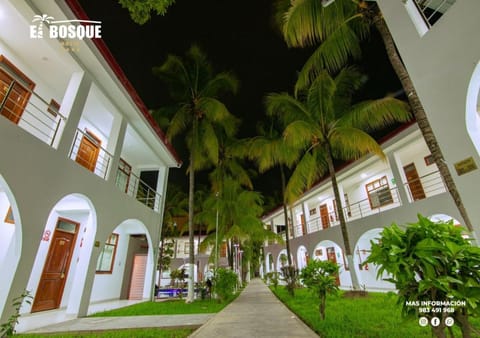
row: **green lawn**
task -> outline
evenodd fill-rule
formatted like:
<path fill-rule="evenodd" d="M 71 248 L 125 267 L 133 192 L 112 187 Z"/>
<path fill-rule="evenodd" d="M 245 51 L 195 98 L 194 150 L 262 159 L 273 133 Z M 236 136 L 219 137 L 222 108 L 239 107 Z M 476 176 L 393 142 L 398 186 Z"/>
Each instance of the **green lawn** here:
<path fill-rule="evenodd" d="M 394 293 L 369 293 L 367 297 L 353 298 L 345 298 L 342 291 L 338 296 L 329 296 L 327 300 L 325 321 L 320 320 L 318 309 L 318 298 L 306 289 L 296 289 L 294 299 L 289 295 L 284 287 L 280 287 L 272 290 L 282 302 L 283 302 L 309 326 L 323 338 L 344 338 L 348 337 L 363 338 L 387 338 L 423 337 L 432 338 L 430 327 L 421 327 L 416 319 L 410 319 L 402 318 L 400 308 L 396 303 L 397 297 Z M 475 327 L 480 327 L 480 322 L 477 317 L 473 322 Z M 455 330 L 455 337 L 461 337 L 460 330 Z"/>
<path fill-rule="evenodd" d="M 220 303 L 213 299 L 201 300 L 197 300 L 190 304 L 186 304 L 184 300 L 179 299 L 156 302 L 144 302 L 126 307 L 104 312 L 100 312 L 90 316 L 94 317 L 125 316 L 150 315 L 166 315 L 185 314 L 208 313 L 215 313 L 220 311 L 232 301 L 238 294 L 228 302 Z M 122 337 L 126 338 L 137 337 L 184 338 L 191 334 L 195 330 L 190 328 L 182 329 L 153 328 L 149 329 L 130 329 L 120 330 L 98 331 L 63 334 L 22 334 L 14 336 L 16 337 L 26 337 L 30 338 L 39 337 L 106 337 Z"/>
<path fill-rule="evenodd" d="M 158 302 L 144 302 L 126 307 L 104 312 L 94 313 L 91 317 L 125 316 L 150 315 L 163 315 L 184 314 L 207 313 L 216 313 L 222 310 L 229 302 L 219 303 L 215 299 L 197 300 L 194 302 L 186 305 L 185 300 L 176 299 L 174 300 L 169 300 Z"/>
<path fill-rule="evenodd" d="M 63 334 L 62 333 L 45 335 L 46 334 L 25 334 L 15 335 L 15 337 L 35 338 L 40 337 L 62 337 L 67 338 L 76 337 L 74 338 L 83 337 L 100 337 L 107 338 L 111 337 L 120 338 L 126 338 L 139 337 L 146 338 L 150 337 L 154 338 L 183 338 L 188 337 L 192 332 L 193 334 L 194 329 L 127 329 L 123 330 L 98 331 Z"/>

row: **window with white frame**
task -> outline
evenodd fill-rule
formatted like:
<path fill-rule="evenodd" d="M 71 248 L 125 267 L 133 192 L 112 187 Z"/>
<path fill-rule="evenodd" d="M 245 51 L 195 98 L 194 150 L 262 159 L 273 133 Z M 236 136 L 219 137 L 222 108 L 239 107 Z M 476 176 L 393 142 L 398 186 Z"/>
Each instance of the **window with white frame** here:
<path fill-rule="evenodd" d="M 393 198 L 391 192 L 389 188 L 387 177 L 383 176 L 382 178 L 378 179 L 366 184 L 366 189 L 371 207 L 372 209 L 380 207 L 388 204 L 393 203 Z"/>

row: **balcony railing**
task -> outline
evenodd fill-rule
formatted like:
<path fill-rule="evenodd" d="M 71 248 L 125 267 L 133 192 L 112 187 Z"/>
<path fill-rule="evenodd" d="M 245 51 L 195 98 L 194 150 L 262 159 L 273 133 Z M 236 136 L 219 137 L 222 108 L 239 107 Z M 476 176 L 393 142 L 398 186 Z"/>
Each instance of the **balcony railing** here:
<path fill-rule="evenodd" d="M 414 0 L 415 4 L 422 16 L 426 24 L 430 27 L 454 4 L 456 0 Z"/>
<path fill-rule="evenodd" d="M 351 204 L 343 208 L 344 215 L 347 222 L 373 215 L 401 206 L 402 204 L 397 187 L 390 189 L 382 189 L 374 195 L 376 199 L 367 198 Z M 410 202 L 414 202 L 421 199 L 428 198 L 446 192 L 446 187 L 439 172 L 435 171 L 404 184 L 406 189 L 409 194 Z M 317 217 L 308 221 L 306 228 L 307 233 L 315 232 L 339 224 L 337 214 L 334 210 L 323 217 Z M 304 235 L 301 224 L 295 226 L 295 237 Z"/>
<path fill-rule="evenodd" d="M 58 112 L 59 105 L 47 101 L 35 92 L 24 86 L 19 86 L 24 81 L 5 67 L 0 64 L 0 68 L 12 78 L 13 82 L 7 83 L 0 78 L 1 101 L 0 102 L 0 114 L 45 143 L 51 146 L 53 146 L 61 124 L 67 119 Z"/>
<path fill-rule="evenodd" d="M 125 191 L 126 194 L 135 198 L 140 202 L 148 207 L 153 210 L 158 212 L 161 200 L 161 196 L 156 190 L 152 188 L 146 183 L 133 173 L 130 173 L 127 180 L 117 180 L 117 185 L 121 190 Z M 124 175 L 124 170 L 123 172 L 119 167 L 118 171 L 118 175 Z"/>
<path fill-rule="evenodd" d="M 106 179 L 110 163 L 113 156 L 99 144 L 99 142 L 88 133 L 77 129 L 73 143 L 70 152 L 69 157 L 80 165 L 91 171 L 101 178 Z"/>

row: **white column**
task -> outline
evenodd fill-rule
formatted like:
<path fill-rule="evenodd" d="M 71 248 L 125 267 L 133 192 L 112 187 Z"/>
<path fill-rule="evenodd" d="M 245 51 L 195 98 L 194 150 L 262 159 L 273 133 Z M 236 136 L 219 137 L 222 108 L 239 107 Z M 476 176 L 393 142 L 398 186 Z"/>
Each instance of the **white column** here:
<path fill-rule="evenodd" d="M 405 184 L 403 182 L 402 176 L 400 171 L 399 168 L 400 161 L 396 153 L 392 152 L 392 153 L 387 154 L 388 159 L 393 176 L 394 177 L 399 197 L 401 204 L 409 202 L 411 202 L 408 194 L 405 188 Z"/>
<path fill-rule="evenodd" d="M 77 72 L 72 74 L 71 78 L 61 104 L 60 113 L 67 118 L 66 123 L 60 127 L 59 133 L 61 137 L 57 139 L 58 144 L 54 144 L 58 151 L 68 157 L 75 135 L 77 128 L 83 112 L 84 108 L 92 83 L 90 76 L 83 72 Z"/>
<path fill-rule="evenodd" d="M 107 146 L 107 149 L 113 156 L 110 161 L 108 173 L 107 180 L 110 184 L 115 184 L 117 169 L 118 168 L 120 159 L 125 137 L 127 125 L 127 121 L 121 116 L 114 120 L 110 136 L 110 140 Z"/>

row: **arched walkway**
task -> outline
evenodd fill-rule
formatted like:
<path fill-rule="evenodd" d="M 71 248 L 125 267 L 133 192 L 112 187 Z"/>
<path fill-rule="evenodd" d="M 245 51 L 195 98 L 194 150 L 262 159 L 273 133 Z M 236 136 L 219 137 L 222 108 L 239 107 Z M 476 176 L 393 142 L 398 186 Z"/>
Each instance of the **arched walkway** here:
<path fill-rule="evenodd" d="M 297 267 L 299 271 L 301 270 L 307 265 L 309 257 L 308 252 L 305 246 L 302 245 L 298 247 L 297 254 Z"/>
<path fill-rule="evenodd" d="M 360 286 L 364 286 L 368 289 L 390 290 L 394 290 L 394 286 L 392 283 L 385 281 L 381 278 L 377 279 L 378 266 L 371 264 L 364 264 L 371 251 L 371 241 L 378 241 L 383 228 L 374 228 L 376 229 L 371 229 L 364 233 L 359 239 L 355 247 L 354 254 L 354 262 Z M 382 278 L 387 278 L 386 273 Z"/>
<path fill-rule="evenodd" d="M 0 291 L 0 314 L 2 313 L 5 306 L 8 295 L 20 258 L 22 246 L 22 224 L 21 219 L 16 201 L 7 183 L 0 174 L 0 270 L 2 275 Z"/>
<path fill-rule="evenodd" d="M 151 237 L 146 227 L 141 221 L 134 219 L 128 219 L 119 224 L 103 241 L 99 255 L 96 264 L 96 272 L 91 295 L 90 302 L 95 302 L 113 299 L 143 299 L 149 297 L 152 289 L 155 267 L 152 246 Z"/>
<path fill-rule="evenodd" d="M 92 203 L 86 196 L 79 194 L 71 194 L 64 197 L 54 205 L 50 213 L 38 246 L 36 257 L 27 287 L 35 298 L 33 302 L 22 307 L 22 312 L 36 312 L 61 308 L 66 308 L 66 314 L 78 314 L 92 251 L 97 228 L 97 216 Z"/>
<path fill-rule="evenodd" d="M 343 251 L 339 245 L 332 241 L 328 240 L 324 240 L 317 244 L 315 248 L 311 257 L 318 260 L 329 260 L 338 264 L 339 266 L 339 277 L 338 282 L 340 286 L 345 287 L 350 287 L 352 283 L 348 269 L 350 268 L 346 264 L 346 260 Z"/>

